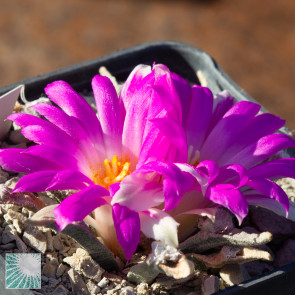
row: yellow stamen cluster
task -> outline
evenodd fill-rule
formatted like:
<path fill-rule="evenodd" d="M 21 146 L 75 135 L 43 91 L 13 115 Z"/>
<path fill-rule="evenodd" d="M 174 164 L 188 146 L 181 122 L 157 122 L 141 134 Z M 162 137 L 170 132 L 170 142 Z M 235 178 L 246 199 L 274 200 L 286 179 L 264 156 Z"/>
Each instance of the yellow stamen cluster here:
<path fill-rule="evenodd" d="M 118 161 L 118 160 L 117 156 L 113 156 L 111 163 L 108 158 L 103 161 L 103 168 L 100 174 L 96 173 L 93 177 L 93 181 L 97 184 L 98 184 L 107 188 L 112 184 L 118 182 L 119 182 L 124 179 L 123 178 L 131 173 L 130 168 L 131 163 L 126 160 L 127 161 Z"/>

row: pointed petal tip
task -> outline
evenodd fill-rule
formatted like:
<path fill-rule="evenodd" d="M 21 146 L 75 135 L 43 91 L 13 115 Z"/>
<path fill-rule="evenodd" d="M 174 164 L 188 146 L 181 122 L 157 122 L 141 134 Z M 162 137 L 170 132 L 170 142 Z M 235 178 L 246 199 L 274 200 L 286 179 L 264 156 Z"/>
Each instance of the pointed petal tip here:
<path fill-rule="evenodd" d="M 59 206 L 58 205 L 55 209 L 54 207 L 53 213 L 54 211 L 54 215 L 56 219 L 56 225 L 59 232 L 61 232 L 65 229 L 68 224 L 70 224 L 69 220 L 68 220 L 61 214 Z"/>
<path fill-rule="evenodd" d="M 129 261 L 136 250 L 140 239 L 140 221 L 138 213 L 128 208 L 117 203 L 115 203 L 112 209 L 114 224 L 116 231 L 118 240 L 120 245 L 124 250 L 127 261 Z"/>

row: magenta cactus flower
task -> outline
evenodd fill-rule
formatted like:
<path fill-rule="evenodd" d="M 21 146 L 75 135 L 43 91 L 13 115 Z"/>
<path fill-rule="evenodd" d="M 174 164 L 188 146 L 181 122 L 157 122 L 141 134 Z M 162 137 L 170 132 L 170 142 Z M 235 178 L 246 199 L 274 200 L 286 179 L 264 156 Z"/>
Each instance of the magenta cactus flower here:
<path fill-rule="evenodd" d="M 188 148 L 188 154 L 187 161 L 182 163 L 174 163 L 177 167 L 193 176 L 195 180 L 189 192 L 185 193 L 178 207 L 168 213 L 177 218 L 184 215 L 208 213 L 213 213 L 217 204 L 227 208 L 237 217 L 240 224 L 248 213 L 248 205 L 255 205 L 262 206 L 281 214 L 288 212 L 289 202 L 287 195 L 273 180 L 284 177 L 290 177 L 295 178 L 295 158 L 270 159 L 285 148 L 295 147 L 295 141 L 285 134 L 275 133 L 286 123 L 278 117 L 268 113 L 258 114 L 260 107 L 257 103 L 245 101 L 237 102 L 226 92 L 222 92 L 214 97 L 208 88 L 196 86 L 183 85 L 185 95 L 181 97 L 182 101 L 183 119 L 182 124 Z M 149 163 L 140 168 L 140 170 L 148 169 L 154 163 Z M 159 127 L 162 131 L 166 129 Z"/>
<path fill-rule="evenodd" d="M 18 182 L 13 192 L 38 192 L 52 190 L 77 190 L 77 192 L 66 198 L 54 211 L 58 227 L 61 231 L 70 223 L 83 220 L 95 228 L 107 247 L 122 257 L 118 242 L 124 250 L 128 260 L 136 249 L 141 231 L 149 237 L 177 246 L 177 223 L 166 213 L 156 208 L 163 203 L 174 203 L 173 198 L 179 198 L 182 183 L 175 182 L 174 175 L 166 174 L 163 180 L 171 183 L 164 191 L 178 189 L 172 193 L 166 193 L 164 199 L 161 184 L 146 174 L 136 175 L 136 169 L 149 161 L 182 161 L 186 156 L 186 147 L 174 145 L 152 120 L 168 118 L 180 124 L 182 119 L 181 106 L 174 80 L 175 76 L 163 65 L 152 66 L 137 66 L 127 80 L 119 98 L 114 87 L 108 78 L 97 75 L 92 79 L 92 86 L 97 108 L 98 118 L 86 101 L 65 82 L 59 81 L 49 84 L 45 89 L 46 94 L 59 108 L 49 104 L 38 104 L 31 107 L 48 120 L 43 119 L 27 114 L 13 114 L 7 117 L 21 127 L 24 136 L 37 144 L 25 150 L 12 148 L 0 151 L 0 164 L 4 169 L 17 172 L 26 173 Z M 179 172 L 181 177 L 187 173 Z M 119 199 L 122 203 L 111 201 Z"/>

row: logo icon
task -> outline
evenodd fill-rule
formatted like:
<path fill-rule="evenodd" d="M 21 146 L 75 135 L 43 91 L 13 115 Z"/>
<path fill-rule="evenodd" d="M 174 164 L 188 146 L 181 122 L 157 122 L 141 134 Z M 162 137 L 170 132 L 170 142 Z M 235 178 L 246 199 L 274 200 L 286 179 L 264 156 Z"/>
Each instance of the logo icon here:
<path fill-rule="evenodd" d="M 6 253 L 6 275 L 5 279 L 6 285 L 6 289 L 41 289 L 41 253 Z"/>

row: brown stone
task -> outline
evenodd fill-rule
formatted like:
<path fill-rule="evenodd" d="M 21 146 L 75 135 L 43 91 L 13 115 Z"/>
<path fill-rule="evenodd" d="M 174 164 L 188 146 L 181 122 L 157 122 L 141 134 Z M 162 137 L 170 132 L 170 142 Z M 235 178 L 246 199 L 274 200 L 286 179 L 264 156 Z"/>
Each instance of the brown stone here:
<path fill-rule="evenodd" d="M 47 246 L 47 241 L 46 237 L 39 229 L 32 227 L 26 227 L 24 231 L 23 237 L 23 241 L 29 246 L 34 249 L 44 254 L 46 252 Z"/>
<path fill-rule="evenodd" d="M 45 230 L 44 228 L 43 232 L 46 238 L 47 244 L 47 251 L 51 251 L 50 252 L 54 251 L 53 240 L 51 229 L 47 229 Z"/>
<path fill-rule="evenodd" d="M 58 277 L 62 276 L 65 271 L 67 268 L 64 264 L 61 263 L 57 268 L 56 275 Z"/>
<path fill-rule="evenodd" d="M 44 275 L 49 278 L 54 278 L 56 277 L 56 273 L 57 267 L 54 263 L 53 265 L 50 261 L 47 261 L 43 267 L 42 271 L 43 275 Z"/>
<path fill-rule="evenodd" d="M 53 239 L 53 246 L 56 250 L 61 251 L 65 250 L 64 249 L 64 246 L 59 236 L 57 235 L 58 236 L 54 236 Z"/>
<path fill-rule="evenodd" d="M 81 277 L 74 269 L 70 269 L 68 272 L 72 288 L 73 295 L 90 295 L 90 294 L 85 283 Z"/>
<path fill-rule="evenodd" d="M 193 254 L 192 255 L 195 259 L 205 265 L 209 268 L 220 268 L 225 265 L 234 263 L 241 264 L 254 260 L 263 259 L 261 260 L 272 261 L 272 257 L 270 253 L 266 251 L 258 249 L 247 247 L 242 247 L 224 246 L 218 253 L 214 253 L 209 255 Z"/>

